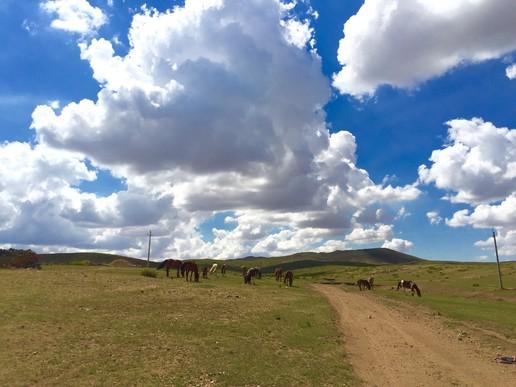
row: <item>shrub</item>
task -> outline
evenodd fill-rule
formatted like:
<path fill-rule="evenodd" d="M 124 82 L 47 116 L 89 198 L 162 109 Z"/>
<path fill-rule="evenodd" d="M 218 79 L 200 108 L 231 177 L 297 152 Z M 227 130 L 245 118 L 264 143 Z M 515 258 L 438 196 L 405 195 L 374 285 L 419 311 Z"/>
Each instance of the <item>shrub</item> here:
<path fill-rule="evenodd" d="M 144 276 L 149 277 L 156 278 L 158 273 L 157 272 L 156 270 L 150 269 L 144 269 L 141 271 L 141 275 Z"/>

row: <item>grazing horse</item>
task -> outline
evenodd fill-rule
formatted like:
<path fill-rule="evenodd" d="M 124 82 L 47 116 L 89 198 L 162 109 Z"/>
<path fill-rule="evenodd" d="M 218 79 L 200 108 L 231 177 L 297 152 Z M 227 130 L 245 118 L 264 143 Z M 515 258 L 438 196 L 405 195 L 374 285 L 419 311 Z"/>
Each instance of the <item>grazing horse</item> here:
<path fill-rule="evenodd" d="M 249 269 L 245 266 L 241 266 L 242 274 L 244 278 L 246 274 L 248 270 Z"/>
<path fill-rule="evenodd" d="M 185 277 L 186 281 L 188 281 L 192 282 L 192 276 L 194 276 L 194 278 L 195 282 L 199 282 L 199 273 L 197 264 L 195 262 L 187 261 L 189 262 L 184 262 L 181 270 L 185 272 Z"/>
<path fill-rule="evenodd" d="M 284 284 L 288 286 L 288 287 L 292 287 L 293 279 L 293 272 L 289 270 L 285 273 L 284 280 L 283 279 Z"/>
<path fill-rule="evenodd" d="M 216 274 L 218 270 L 218 264 L 216 263 L 214 263 L 211 267 L 209 271 L 209 274 Z"/>
<path fill-rule="evenodd" d="M 417 293 L 418 297 L 421 297 L 421 292 L 417 285 L 414 281 L 408 280 L 399 280 L 397 287 L 397 291 L 401 288 L 406 289 L 410 289 L 411 291 L 412 296 L 414 296 L 414 293 Z"/>
<path fill-rule="evenodd" d="M 261 273 L 259 269 L 255 267 L 248 269 L 244 277 L 244 282 L 245 284 L 249 284 L 253 283 L 254 285 L 254 278 L 256 277 L 261 278 Z"/>
<path fill-rule="evenodd" d="M 372 290 L 374 287 L 374 277 L 369 277 L 368 281 L 371 288 Z"/>
<path fill-rule="evenodd" d="M 207 266 L 206 265 L 203 269 L 202 274 L 202 278 L 204 279 L 208 279 L 208 270 L 209 270 Z"/>
<path fill-rule="evenodd" d="M 224 277 L 225 276 L 227 268 L 227 265 L 225 264 L 224 263 L 221 267 L 221 273 Z"/>
<path fill-rule="evenodd" d="M 371 290 L 371 285 L 369 281 L 365 279 L 360 279 L 357 281 L 357 285 L 361 291 L 366 289 Z"/>
<path fill-rule="evenodd" d="M 158 265 L 157 269 L 160 269 L 165 268 L 166 270 L 166 276 L 169 277 L 169 270 L 172 269 L 176 269 L 177 271 L 176 276 L 179 277 L 180 270 L 183 277 L 183 272 L 181 268 L 182 266 L 182 261 L 180 260 L 171 259 L 167 259 L 163 261 Z"/>
<path fill-rule="evenodd" d="M 276 281 L 281 281 L 283 277 L 283 269 L 281 268 L 275 268 L 274 271 L 274 276 Z"/>

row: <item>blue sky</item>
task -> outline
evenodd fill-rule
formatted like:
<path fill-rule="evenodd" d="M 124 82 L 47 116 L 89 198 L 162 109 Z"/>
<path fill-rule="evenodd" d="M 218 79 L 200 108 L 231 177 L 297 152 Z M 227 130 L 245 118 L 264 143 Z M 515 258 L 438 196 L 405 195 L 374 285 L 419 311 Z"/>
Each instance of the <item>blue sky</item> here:
<path fill-rule="evenodd" d="M 0 6 L 0 33 L 3 49 L 0 55 L 0 117 L 1 163 L 0 247 L 30 247 L 38 251 L 108 251 L 144 257 L 146 230 L 153 229 L 155 259 L 166 256 L 222 258 L 385 246 L 426 258 L 466 260 L 493 260 L 493 252 L 488 240 L 493 228 L 498 230 L 502 255 L 511 260 L 516 252 L 516 133 L 516 68 L 510 70 L 516 59 L 516 32 L 513 8 L 508 0 L 458 1 L 453 7 L 422 0 L 408 4 L 399 0 L 369 1 L 312 0 L 281 7 L 278 0 L 227 1 L 201 0 L 199 10 L 190 1 L 149 1 L 123 0 L 34 0 L 21 2 L 6 0 Z M 132 25 L 132 46 L 127 34 Z"/>

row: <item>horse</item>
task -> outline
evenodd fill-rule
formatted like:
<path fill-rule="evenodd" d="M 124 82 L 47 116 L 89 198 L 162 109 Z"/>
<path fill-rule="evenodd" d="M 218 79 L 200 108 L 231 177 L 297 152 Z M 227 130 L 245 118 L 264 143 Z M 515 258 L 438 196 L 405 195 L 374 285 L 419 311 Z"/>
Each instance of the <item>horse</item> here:
<path fill-rule="evenodd" d="M 254 267 L 249 269 L 248 269 L 244 277 L 244 282 L 245 284 L 249 284 L 253 283 L 254 285 L 254 278 L 256 277 L 261 278 L 261 273 L 259 269 L 259 268 Z"/>
<path fill-rule="evenodd" d="M 292 287 L 293 279 L 293 272 L 289 270 L 285 273 L 284 280 L 283 279 L 284 284 L 288 286 L 288 287 Z"/>
<path fill-rule="evenodd" d="M 372 277 L 369 277 L 368 282 L 369 280 L 369 284 L 372 290 L 374 287 L 374 277 L 370 276 Z"/>
<path fill-rule="evenodd" d="M 245 277 L 246 274 L 248 270 L 249 269 L 245 266 L 241 266 L 240 269 L 241 267 L 243 277 Z"/>
<path fill-rule="evenodd" d="M 281 268 L 275 268 L 274 271 L 274 276 L 276 281 L 281 281 L 283 277 L 283 269 Z"/>
<path fill-rule="evenodd" d="M 209 274 L 217 274 L 218 268 L 218 264 L 216 263 L 214 263 L 209 270 Z"/>
<path fill-rule="evenodd" d="M 194 278 L 195 282 L 199 282 L 199 273 L 197 263 L 190 261 L 183 263 L 181 270 L 185 272 L 185 277 L 186 281 L 192 281 L 192 276 L 194 276 Z"/>
<path fill-rule="evenodd" d="M 408 280 L 399 280 L 397 287 L 397 291 L 401 288 L 406 289 L 410 289 L 413 297 L 415 293 L 417 293 L 418 297 L 421 297 L 421 292 L 417 285 L 414 281 Z"/>
<path fill-rule="evenodd" d="M 221 267 L 221 273 L 224 277 L 225 276 L 227 268 L 227 265 L 225 264 L 224 263 Z"/>
<path fill-rule="evenodd" d="M 182 261 L 180 260 L 170 259 L 166 259 L 160 263 L 157 268 L 158 269 L 166 268 L 166 276 L 169 277 L 169 270 L 172 269 L 176 269 L 177 271 L 176 276 L 179 277 L 180 270 L 183 277 L 183 272 L 181 269 L 182 265 Z"/>
<path fill-rule="evenodd" d="M 357 285 L 361 291 L 366 289 L 371 290 L 371 285 L 369 281 L 365 279 L 360 279 L 357 281 Z"/>
<path fill-rule="evenodd" d="M 209 270 L 207 266 L 206 265 L 203 269 L 202 274 L 202 278 L 204 279 L 208 279 L 208 270 Z"/>

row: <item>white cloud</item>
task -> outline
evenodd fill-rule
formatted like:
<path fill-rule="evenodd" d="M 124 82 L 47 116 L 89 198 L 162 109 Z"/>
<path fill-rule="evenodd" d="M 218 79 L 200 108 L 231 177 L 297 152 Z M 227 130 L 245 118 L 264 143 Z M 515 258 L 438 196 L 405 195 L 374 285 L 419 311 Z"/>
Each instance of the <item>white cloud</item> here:
<path fill-rule="evenodd" d="M 92 6 L 87 0 L 46 0 L 41 3 L 41 8 L 47 13 L 58 16 L 51 22 L 51 28 L 78 33 L 85 35 L 95 32 L 102 26 L 107 23 L 107 17 L 100 8 Z"/>
<path fill-rule="evenodd" d="M 500 232 L 501 251 L 506 255 L 515 254 L 516 246 L 511 239 L 516 233 L 516 129 L 497 128 L 492 123 L 477 119 L 467 120 L 461 119 L 448 122 L 449 128 L 448 142 L 443 149 L 433 151 L 430 159 L 433 164 L 429 167 L 422 165 L 419 169 L 420 180 L 424 183 L 433 183 L 439 188 L 447 191 L 446 198 L 454 202 L 464 203 L 471 206 L 455 212 L 445 223 L 451 227 L 463 227 L 467 226 L 483 229 L 497 228 Z M 475 245 L 482 248 L 488 246 L 488 241 L 478 241 Z M 432 223 L 431 211 L 427 215 Z"/>
<path fill-rule="evenodd" d="M 401 252 L 405 252 L 406 253 L 411 251 L 413 247 L 414 246 L 412 242 L 407 240 L 396 238 L 391 239 L 393 240 L 385 241 L 382 247 L 387 248 Z"/>
<path fill-rule="evenodd" d="M 441 223 L 443 219 L 442 218 L 437 211 L 430 211 L 426 213 L 426 215 L 431 225 L 437 225 Z"/>
<path fill-rule="evenodd" d="M 323 107 L 330 97 L 329 83 L 322 73 L 320 58 L 305 45 L 308 35 L 301 33 L 296 44 L 285 38 L 285 28 L 293 18 L 277 0 L 225 1 L 197 0 L 163 13 L 145 8 L 134 17 L 129 34 L 129 52 L 124 56 L 116 56 L 111 42 L 101 38 L 79 43 L 81 58 L 89 63 L 101 88 L 96 100 L 86 99 L 63 106 L 58 111 L 45 104 L 34 109 L 32 125 L 40 145 L 73 152 L 82 164 L 86 158 L 97 168 L 105 169 L 126 182 L 127 189 L 105 197 L 80 192 L 76 182 L 67 182 L 69 191 L 73 193 L 73 205 L 61 205 L 51 213 L 85 235 L 89 247 L 124 251 L 143 256 L 146 231 L 153 228 L 153 251 L 160 256 L 229 258 L 251 254 L 288 254 L 302 250 L 328 250 L 331 246 L 346 247 L 346 241 L 338 241 L 355 226 L 376 241 L 392 238 L 392 225 L 383 224 L 370 229 L 381 236 L 375 239 L 368 227 L 393 220 L 402 202 L 416 199 L 420 192 L 415 184 L 400 187 L 373 183 L 367 172 L 356 165 L 356 141 L 352 134 L 344 130 L 329 134 Z M 230 230 L 213 228 L 213 241 L 204 240 L 197 226 L 224 210 L 234 212 L 227 220 Z"/>
<path fill-rule="evenodd" d="M 512 79 L 510 80 L 516 79 L 516 64 L 514 64 L 506 68 L 506 74 L 507 78 Z"/>
<path fill-rule="evenodd" d="M 514 256 L 516 255 L 516 230 L 512 230 L 504 231 L 497 232 L 496 236 L 498 252 L 500 257 L 507 257 L 506 259 L 510 260 L 514 260 Z M 485 251 L 490 253 L 492 260 L 495 260 L 495 256 L 494 241 L 492 236 L 485 239 L 486 240 L 477 241 L 475 245 Z"/>
<path fill-rule="evenodd" d="M 345 237 L 346 241 L 362 244 L 382 241 L 387 239 L 391 239 L 393 235 L 393 229 L 392 225 L 386 225 L 382 224 L 372 228 L 367 229 L 361 228 L 356 228 L 350 233 Z"/>
<path fill-rule="evenodd" d="M 449 198 L 452 202 L 473 204 L 503 199 L 516 190 L 516 129 L 498 128 L 491 123 L 476 118 L 471 120 L 459 119 L 449 121 L 448 142 L 443 149 L 433 151 L 430 159 L 432 163 L 430 167 L 423 165 L 419 167 L 419 179 L 425 184 L 433 183 L 439 188 L 451 192 Z"/>
<path fill-rule="evenodd" d="M 344 25 L 344 38 L 339 42 L 338 59 L 343 68 L 334 77 L 334 85 L 342 93 L 360 97 L 373 94 L 380 85 L 388 85 L 403 88 L 413 87 L 419 83 L 442 74 L 463 63 L 474 63 L 500 57 L 516 49 L 516 22 L 516 10 L 513 0 L 463 0 L 447 1 L 425 0 L 408 1 L 398 0 L 366 0 L 356 15 L 352 16 Z"/>

